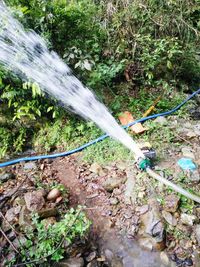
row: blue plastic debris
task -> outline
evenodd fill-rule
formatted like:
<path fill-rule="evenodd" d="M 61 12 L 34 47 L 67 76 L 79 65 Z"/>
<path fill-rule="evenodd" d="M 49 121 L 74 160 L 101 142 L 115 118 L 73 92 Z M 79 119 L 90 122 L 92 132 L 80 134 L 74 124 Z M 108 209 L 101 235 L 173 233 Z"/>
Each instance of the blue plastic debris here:
<path fill-rule="evenodd" d="M 177 164 L 178 162 L 178 165 L 182 168 L 180 169 L 187 170 L 193 171 L 197 169 L 196 165 L 195 164 L 192 160 L 193 159 L 187 158 L 180 158 L 182 159 L 178 160 Z"/>

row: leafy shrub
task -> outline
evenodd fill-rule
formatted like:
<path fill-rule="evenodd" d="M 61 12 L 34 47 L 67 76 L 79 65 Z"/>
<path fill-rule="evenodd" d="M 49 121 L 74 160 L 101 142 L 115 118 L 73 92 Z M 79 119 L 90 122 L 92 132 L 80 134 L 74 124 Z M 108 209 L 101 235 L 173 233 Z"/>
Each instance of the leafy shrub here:
<path fill-rule="evenodd" d="M 34 215 L 32 219 L 33 227 L 35 228 L 34 232 L 32 227 L 26 229 L 25 234 L 25 241 L 21 245 L 19 249 L 21 257 L 20 261 L 24 263 L 28 266 L 32 266 L 31 261 L 42 264 L 44 265 L 46 261 L 58 261 L 64 258 L 65 252 L 68 247 L 68 250 L 73 241 L 74 242 L 76 238 L 84 237 L 89 229 L 91 223 L 86 217 L 82 211 L 80 206 L 76 211 L 72 208 L 68 211 L 60 221 L 53 224 L 45 224 L 45 220 L 40 220 L 37 214 Z"/>

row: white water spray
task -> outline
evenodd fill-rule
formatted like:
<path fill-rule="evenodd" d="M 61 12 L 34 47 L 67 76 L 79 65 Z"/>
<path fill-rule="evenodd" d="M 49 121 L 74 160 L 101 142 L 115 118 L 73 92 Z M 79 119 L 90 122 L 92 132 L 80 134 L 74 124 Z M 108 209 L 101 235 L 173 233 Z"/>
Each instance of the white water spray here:
<path fill-rule="evenodd" d="M 17 20 L 13 18 L 5 5 L 0 2 L 0 62 L 7 68 L 18 74 L 23 78 L 25 77 L 33 81 L 38 83 L 42 90 L 53 96 L 64 103 L 65 107 L 87 119 L 91 120 L 97 124 L 101 129 L 115 139 L 119 141 L 132 151 L 136 157 L 144 157 L 143 153 L 132 139 L 118 124 L 104 105 L 97 100 L 93 93 L 78 80 L 72 73 L 70 69 L 55 52 L 50 52 L 44 40 L 33 31 L 26 32 L 22 25 Z"/>

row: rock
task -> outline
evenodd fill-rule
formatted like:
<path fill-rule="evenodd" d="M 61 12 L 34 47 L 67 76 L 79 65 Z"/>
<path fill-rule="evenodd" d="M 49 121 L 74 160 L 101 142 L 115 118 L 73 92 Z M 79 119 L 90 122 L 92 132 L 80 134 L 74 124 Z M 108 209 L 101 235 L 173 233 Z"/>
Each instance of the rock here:
<path fill-rule="evenodd" d="M 120 201 L 116 198 L 110 198 L 109 200 L 111 205 L 117 205 L 119 202 Z"/>
<path fill-rule="evenodd" d="M 124 218 L 126 219 L 130 219 L 133 215 L 133 212 L 130 210 L 126 210 L 124 214 Z"/>
<path fill-rule="evenodd" d="M 168 123 L 167 119 L 163 116 L 159 116 L 161 117 L 157 117 L 154 121 L 154 122 L 159 124 L 162 125 L 166 125 Z"/>
<path fill-rule="evenodd" d="M 200 180 L 200 175 L 198 170 L 194 170 L 187 173 L 188 180 L 190 180 L 192 182 L 199 182 Z"/>
<path fill-rule="evenodd" d="M 13 226 L 17 223 L 18 223 L 19 214 L 21 209 L 20 205 L 15 207 L 11 208 L 8 210 L 7 211 L 5 215 L 6 220 L 3 220 L 2 225 L 2 229 L 6 232 L 11 229 L 11 225 Z"/>
<path fill-rule="evenodd" d="M 53 201 L 57 199 L 61 194 L 60 190 L 56 188 L 53 189 L 49 192 L 47 196 L 47 200 Z"/>
<path fill-rule="evenodd" d="M 61 262 L 56 263 L 56 267 L 82 267 L 84 266 L 84 262 L 83 258 L 68 258 L 70 259 L 66 259 L 59 261 Z"/>
<path fill-rule="evenodd" d="M 38 214 L 41 219 L 48 218 L 48 217 L 57 216 L 58 214 L 58 210 L 55 208 L 49 208 L 47 209 L 43 209 L 38 211 Z"/>
<path fill-rule="evenodd" d="M 125 171 L 127 167 L 127 163 L 123 161 L 121 161 L 117 163 L 117 168 L 122 171 Z"/>
<path fill-rule="evenodd" d="M 96 257 L 97 254 L 95 250 L 94 252 L 92 252 L 85 258 L 87 262 L 89 262 L 93 261 Z"/>
<path fill-rule="evenodd" d="M 127 176 L 127 180 L 125 184 L 124 200 L 125 204 L 129 205 L 133 205 L 131 204 L 135 203 L 136 199 L 135 184 L 134 171 L 136 171 L 132 168 L 131 168 L 126 171 Z"/>
<path fill-rule="evenodd" d="M 162 214 L 163 218 L 167 221 L 167 223 L 173 226 L 176 226 L 177 225 L 177 221 L 175 217 L 174 216 L 173 217 L 171 213 L 164 210 L 163 209 Z"/>
<path fill-rule="evenodd" d="M 19 215 L 21 208 L 20 206 L 16 206 L 16 207 L 11 208 L 8 210 L 7 211 L 5 215 L 6 220 L 10 223 L 13 223 L 17 221 L 16 217 Z"/>
<path fill-rule="evenodd" d="M 161 219 L 160 215 L 159 206 L 157 202 L 154 199 L 149 201 L 149 211 L 144 214 L 140 216 L 141 223 L 141 227 L 139 231 L 139 235 L 143 238 L 147 238 L 147 240 L 143 240 L 146 242 L 143 244 L 149 244 L 146 246 L 150 247 L 149 243 L 151 242 L 152 248 L 153 249 L 158 250 L 162 250 L 165 246 L 165 234 L 164 225 Z"/>
<path fill-rule="evenodd" d="M 23 197 L 16 197 L 13 202 L 13 207 L 20 206 L 24 206 L 25 205 L 25 201 Z"/>
<path fill-rule="evenodd" d="M 183 239 L 181 239 L 179 243 L 179 245 L 183 248 L 187 250 L 188 249 L 192 248 L 193 244 L 191 240 Z"/>
<path fill-rule="evenodd" d="M 180 223 L 178 223 L 176 227 L 176 229 L 183 233 L 184 233 L 184 235 L 191 238 L 192 233 L 193 231 L 192 226 L 184 225 Z"/>
<path fill-rule="evenodd" d="M 99 266 L 96 260 L 94 260 L 92 261 L 87 264 L 87 267 L 98 267 Z"/>
<path fill-rule="evenodd" d="M 166 266 L 169 266 L 169 259 L 166 253 L 165 252 L 161 252 L 160 255 L 161 262 Z"/>
<path fill-rule="evenodd" d="M 139 241 L 139 245 L 144 249 L 148 249 L 146 250 L 152 251 L 153 249 L 152 238 L 146 238 L 148 237 L 144 238 L 140 238 Z"/>
<path fill-rule="evenodd" d="M 33 229 L 33 227 L 31 218 L 31 214 L 29 210 L 28 210 L 26 206 L 23 206 L 20 212 L 19 217 L 19 223 L 18 221 L 20 228 L 22 228 L 24 230 L 28 228 L 29 229 Z"/>
<path fill-rule="evenodd" d="M 136 207 L 136 212 L 137 212 L 141 215 L 146 213 L 149 209 L 149 205 L 142 205 L 144 206 Z"/>
<path fill-rule="evenodd" d="M 28 162 L 24 164 L 24 170 L 36 170 L 37 168 L 37 166 L 35 162 Z"/>
<path fill-rule="evenodd" d="M 60 197 L 56 198 L 56 199 L 55 203 L 58 204 L 62 202 L 63 198 L 61 195 Z M 66 199 L 65 198 L 65 200 L 66 200 Z"/>
<path fill-rule="evenodd" d="M 182 260 L 182 261 L 186 259 L 188 255 L 187 254 L 186 250 L 185 249 L 180 247 L 176 247 L 175 252 L 175 253 L 178 258 L 178 259 Z"/>
<path fill-rule="evenodd" d="M 90 168 L 89 170 L 93 173 L 97 174 L 98 175 L 104 174 L 102 167 L 98 164 L 97 163 L 93 163 Z"/>
<path fill-rule="evenodd" d="M 195 157 L 194 153 L 193 153 L 191 148 L 189 147 L 183 147 L 181 150 L 184 157 L 188 158 L 195 159 Z"/>
<path fill-rule="evenodd" d="M 107 249 L 104 251 L 105 256 L 107 261 L 110 262 L 113 260 L 114 256 L 113 252 L 111 250 Z"/>
<path fill-rule="evenodd" d="M 194 138 L 198 136 L 197 133 L 194 132 L 194 130 L 188 130 L 186 134 L 186 137 L 191 138 L 191 139 Z"/>
<path fill-rule="evenodd" d="M 137 196 L 139 197 L 137 198 L 143 199 L 145 197 L 146 193 L 144 191 L 140 191 Z"/>
<path fill-rule="evenodd" d="M 172 194 L 167 196 L 166 196 L 164 200 L 164 205 L 163 207 L 165 211 L 174 213 L 174 211 L 175 213 L 177 209 L 179 204 L 180 199 L 181 198 L 175 195 L 176 194 Z"/>
<path fill-rule="evenodd" d="M 190 113 L 191 118 L 195 120 L 200 120 L 200 108 L 198 107 L 196 107 L 194 108 L 189 111 Z"/>
<path fill-rule="evenodd" d="M 196 225 L 194 230 L 196 238 L 198 242 L 198 243 L 200 247 L 200 224 Z"/>
<path fill-rule="evenodd" d="M 8 180 L 16 178 L 15 177 L 15 175 L 13 173 L 9 172 L 10 173 L 6 172 L 4 172 L 0 174 L 0 182 L 7 182 Z"/>
<path fill-rule="evenodd" d="M 48 218 L 42 220 L 42 221 L 46 229 L 48 229 L 48 227 L 56 223 L 57 222 L 55 217 L 50 217 Z"/>
<path fill-rule="evenodd" d="M 127 178 L 114 177 L 110 177 L 108 178 L 103 182 L 103 186 L 108 192 L 112 192 L 115 188 L 119 187 L 121 184 L 125 183 L 126 179 Z"/>
<path fill-rule="evenodd" d="M 26 204 L 28 210 L 31 211 L 37 211 L 41 210 L 45 203 L 44 197 L 43 196 L 41 190 L 39 190 L 37 191 L 29 192 L 24 195 L 24 197 Z"/>
<path fill-rule="evenodd" d="M 182 213 L 181 216 L 180 221 L 181 219 L 182 224 L 190 226 L 193 226 L 193 224 L 196 218 L 196 216 L 187 214 L 186 213 Z"/>

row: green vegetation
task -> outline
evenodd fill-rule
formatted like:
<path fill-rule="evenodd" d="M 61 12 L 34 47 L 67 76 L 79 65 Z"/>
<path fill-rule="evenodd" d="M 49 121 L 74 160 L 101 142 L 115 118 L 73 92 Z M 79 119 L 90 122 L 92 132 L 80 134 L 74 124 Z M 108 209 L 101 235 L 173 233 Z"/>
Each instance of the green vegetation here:
<path fill-rule="evenodd" d="M 90 226 L 90 222 L 82 211 L 80 206 L 76 211 L 72 207 L 64 216 L 59 222 L 55 222 L 52 224 L 45 220 L 40 220 L 39 216 L 35 213 L 32 217 L 32 225 L 25 230 L 25 237 L 20 243 L 19 251 L 19 255 L 20 259 L 14 258 L 13 262 L 9 262 L 9 266 L 13 266 L 13 265 L 17 260 L 25 263 L 25 266 L 35 266 L 34 262 L 40 265 L 38 266 L 49 266 L 50 262 L 54 261 L 58 261 L 64 258 L 64 254 L 66 254 L 67 248 L 70 249 L 70 245 L 74 242 L 75 239 L 80 238 L 86 234 Z M 44 264 L 47 263 L 47 265 Z"/>
<path fill-rule="evenodd" d="M 110 109 L 116 117 L 121 112 L 127 110 L 133 112 L 135 117 L 141 116 L 159 95 L 163 96 L 158 104 L 156 112 L 167 110 L 173 107 L 182 100 L 184 96 L 183 91 L 187 92 L 198 86 L 200 81 L 199 46 L 200 13 L 199 0 L 182 1 L 178 0 L 171 0 L 161 1 L 155 0 L 109 1 L 105 0 L 101 1 L 85 0 L 76 1 L 40 0 L 6 0 L 7 4 L 11 7 L 12 12 L 23 24 L 28 29 L 33 29 L 46 39 L 49 49 L 54 49 L 75 72 L 78 77 L 87 85 L 93 88 L 98 96 Z M 0 114 L 0 157 L 10 156 L 14 153 L 19 152 L 29 147 L 33 147 L 39 152 L 58 150 L 63 150 L 74 147 L 98 136 L 102 132 L 93 125 L 69 114 L 53 99 L 48 98 L 41 91 L 37 84 L 30 81 L 23 82 L 5 69 L 1 68 L 0 73 L 0 95 L 1 99 Z M 95 147 L 95 152 L 89 149 L 86 152 L 85 159 L 93 161 L 92 153 L 104 158 L 107 150 L 112 151 L 115 156 L 129 153 L 125 149 L 111 141 L 107 141 L 103 144 Z M 118 152 L 114 152 L 114 146 Z"/>

